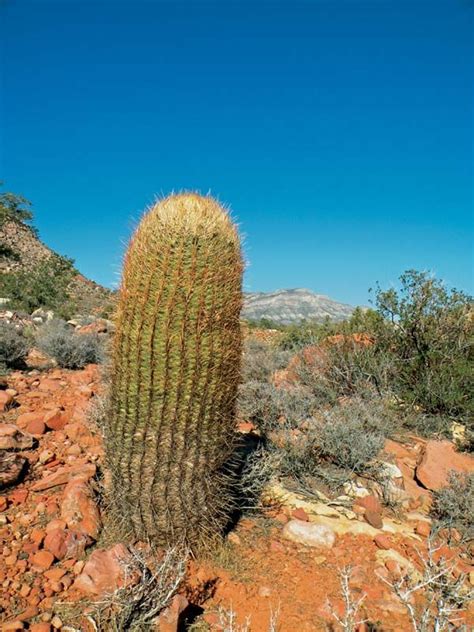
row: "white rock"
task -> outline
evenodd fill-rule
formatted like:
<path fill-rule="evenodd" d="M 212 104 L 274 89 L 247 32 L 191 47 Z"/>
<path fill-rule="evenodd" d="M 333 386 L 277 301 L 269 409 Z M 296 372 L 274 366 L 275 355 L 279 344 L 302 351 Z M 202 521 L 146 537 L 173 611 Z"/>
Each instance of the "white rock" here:
<path fill-rule="evenodd" d="M 304 545 L 323 548 L 332 548 L 336 538 L 335 533 L 329 526 L 292 519 L 284 526 L 282 534 L 287 539 Z"/>
<path fill-rule="evenodd" d="M 382 467 L 382 471 L 385 476 L 392 479 L 397 478 L 403 478 L 403 475 L 401 471 L 398 466 L 392 463 L 386 462 L 381 462 L 380 464 Z"/>

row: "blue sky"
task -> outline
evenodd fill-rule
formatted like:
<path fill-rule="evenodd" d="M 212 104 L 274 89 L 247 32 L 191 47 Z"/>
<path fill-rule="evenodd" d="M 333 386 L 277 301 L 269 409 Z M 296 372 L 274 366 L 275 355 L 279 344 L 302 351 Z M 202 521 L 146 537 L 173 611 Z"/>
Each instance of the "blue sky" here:
<path fill-rule="evenodd" d="M 429 269 L 454 286 L 472 292 L 473 140 L 473 31 L 474 3 L 469 0 L 373 0 L 169 2 L 153 1 L 63 1 L 0 0 L 1 79 L 0 176 L 7 188 L 32 199 L 41 236 L 51 247 L 74 258 L 82 272 L 106 286 L 118 282 L 124 245 L 144 207 L 157 195 L 188 188 L 212 193 L 231 206 L 245 236 L 246 271 L 245 290 L 254 291 L 303 286 L 349 303 L 368 303 L 367 289 L 377 281 L 388 287 L 406 268 Z"/>

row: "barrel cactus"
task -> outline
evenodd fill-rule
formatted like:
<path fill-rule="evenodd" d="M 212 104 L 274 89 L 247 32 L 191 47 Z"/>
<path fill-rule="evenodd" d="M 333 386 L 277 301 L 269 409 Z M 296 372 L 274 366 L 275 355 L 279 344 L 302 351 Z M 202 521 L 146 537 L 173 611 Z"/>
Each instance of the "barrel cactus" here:
<path fill-rule="evenodd" d="M 163 545 L 176 544 L 200 547 L 219 532 L 228 516 L 229 500 L 226 466 L 231 455 L 235 425 L 235 409 L 240 370 L 241 344 L 240 313 L 242 300 L 241 281 L 243 266 L 238 233 L 226 211 L 211 197 L 185 193 L 167 197 L 154 205 L 139 224 L 126 253 L 118 304 L 113 356 L 111 402 L 106 441 L 107 459 L 112 478 L 111 504 L 113 512 L 136 538 Z"/>

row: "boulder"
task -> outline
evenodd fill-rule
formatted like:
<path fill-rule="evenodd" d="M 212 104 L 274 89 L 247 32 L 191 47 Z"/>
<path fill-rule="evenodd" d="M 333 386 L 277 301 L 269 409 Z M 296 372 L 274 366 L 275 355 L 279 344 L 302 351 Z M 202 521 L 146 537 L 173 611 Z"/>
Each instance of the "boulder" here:
<path fill-rule="evenodd" d="M 336 538 L 335 533 L 329 526 L 312 523 L 296 519 L 292 519 L 283 528 L 282 534 L 286 539 L 308 546 L 324 548 L 332 548 Z"/>
<path fill-rule="evenodd" d="M 474 472 L 474 458 L 466 453 L 461 453 L 457 452 L 455 446 L 449 441 L 437 441 L 429 440 L 426 445 L 422 460 L 416 469 L 416 478 L 424 487 L 432 491 L 437 491 L 449 484 L 449 476 L 451 471 L 466 473 Z"/>
<path fill-rule="evenodd" d="M 122 544 L 117 544 L 109 549 L 98 549 L 93 552 L 84 567 L 81 573 L 76 579 L 74 583 L 75 588 L 89 595 L 104 595 L 113 593 L 118 589 L 130 586 L 138 582 L 140 577 L 140 572 L 129 550 Z"/>
<path fill-rule="evenodd" d="M 22 456 L 15 454 L 11 454 L 4 452 L 0 452 L 0 488 L 14 484 L 18 482 L 26 468 L 27 460 Z"/>
<path fill-rule="evenodd" d="M 15 424 L 0 424 L 0 450 L 23 450 L 32 448 L 34 444 L 34 438 L 28 433 L 23 433 Z"/>
<path fill-rule="evenodd" d="M 100 515 L 89 485 L 83 478 L 73 478 L 67 485 L 64 491 L 61 507 L 61 519 L 65 521 L 67 526 L 97 539 L 101 525 Z"/>

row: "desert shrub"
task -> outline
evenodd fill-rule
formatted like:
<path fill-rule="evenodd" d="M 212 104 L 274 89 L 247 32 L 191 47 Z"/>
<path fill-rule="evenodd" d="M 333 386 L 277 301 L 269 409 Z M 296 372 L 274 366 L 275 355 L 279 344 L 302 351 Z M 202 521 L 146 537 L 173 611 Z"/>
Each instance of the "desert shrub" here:
<path fill-rule="evenodd" d="M 432 513 L 442 527 L 455 528 L 468 540 L 474 538 L 474 473 L 466 473 L 464 474 L 452 472 L 449 481 L 449 485 L 434 493 L 434 500 L 432 508 Z"/>
<path fill-rule="evenodd" d="M 316 403 L 315 399 L 306 388 L 299 386 L 289 389 L 282 389 L 266 382 L 251 381 L 241 385 L 239 389 L 238 410 L 241 417 L 254 423 L 265 432 L 276 427 L 281 418 L 288 427 L 296 427 L 309 417 L 315 409 Z"/>
<path fill-rule="evenodd" d="M 21 368 L 29 350 L 30 345 L 28 339 L 21 330 L 17 328 L 12 324 L 4 322 L 0 322 L 0 372 L 13 368 Z"/>
<path fill-rule="evenodd" d="M 384 396 L 389 395 L 392 370 L 390 358 L 387 354 L 382 354 L 373 346 L 363 346 L 355 340 L 349 338 L 336 344 L 324 344 L 319 358 L 308 360 L 303 355 L 296 369 L 297 376 L 300 382 L 311 390 L 316 399 L 322 404 L 334 405 L 342 397 L 366 397 L 372 400 L 375 395 Z"/>
<path fill-rule="evenodd" d="M 474 388 L 472 368 L 474 333 L 474 321 L 471 296 L 455 290 L 447 290 L 439 280 L 430 277 L 427 273 L 410 270 L 400 277 L 401 288 L 398 292 L 393 289 L 385 291 L 377 289 L 375 299 L 376 310 L 384 318 L 375 329 L 377 349 L 390 355 L 394 369 L 393 386 L 398 395 L 408 404 L 421 407 L 426 413 L 469 419 L 473 419 L 474 407 Z"/>
<path fill-rule="evenodd" d="M 275 371 L 286 367 L 290 358 L 290 354 L 272 345 L 250 338 L 245 341 L 244 346 L 242 369 L 242 378 L 244 382 L 251 381 L 269 381 L 272 375 Z"/>
<path fill-rule="evenodd" d="M 393 432 L 395 424 L 393 415 L 388 408 L 378 401 L 366 402 L 362 400 L 351 400 L 345 405 L 335 407 L 322 413 L 317 425 L 312 429 L 312 436 L 313 448 L 318 458 L 322 461 L 327 461 L 343 469 L 360 474 L 373 468 L 371 463 L 384 446 L 385 437 Z"/>
<path fill-rule="evenodd" d="M 61 367 L 72 369 L 83 368 L 86 364 L 101 362 L 103 353 L 102 344 L 99 338 L 96 334 L 80 334 L 71 329 L 64 321 L 57 320 L 53 320 L 41 327 L 38 332 L 37 337 L 37 343 L 40 349 L 55 359 Z"/>
<path fill-rule="evenodd" d="M 30 314 L 35 310 L 39 308 L 51 309 L 61 316 L 69 318 L 74 311 L 74 304 L 68 288 L 75 273 L 71 260 L 53 254 L 51 257 L 37 265 L 34 270 L 21 270 L 0 275 L 0 296 L 9 299 L 9 308 L 24 311 Z"/>

